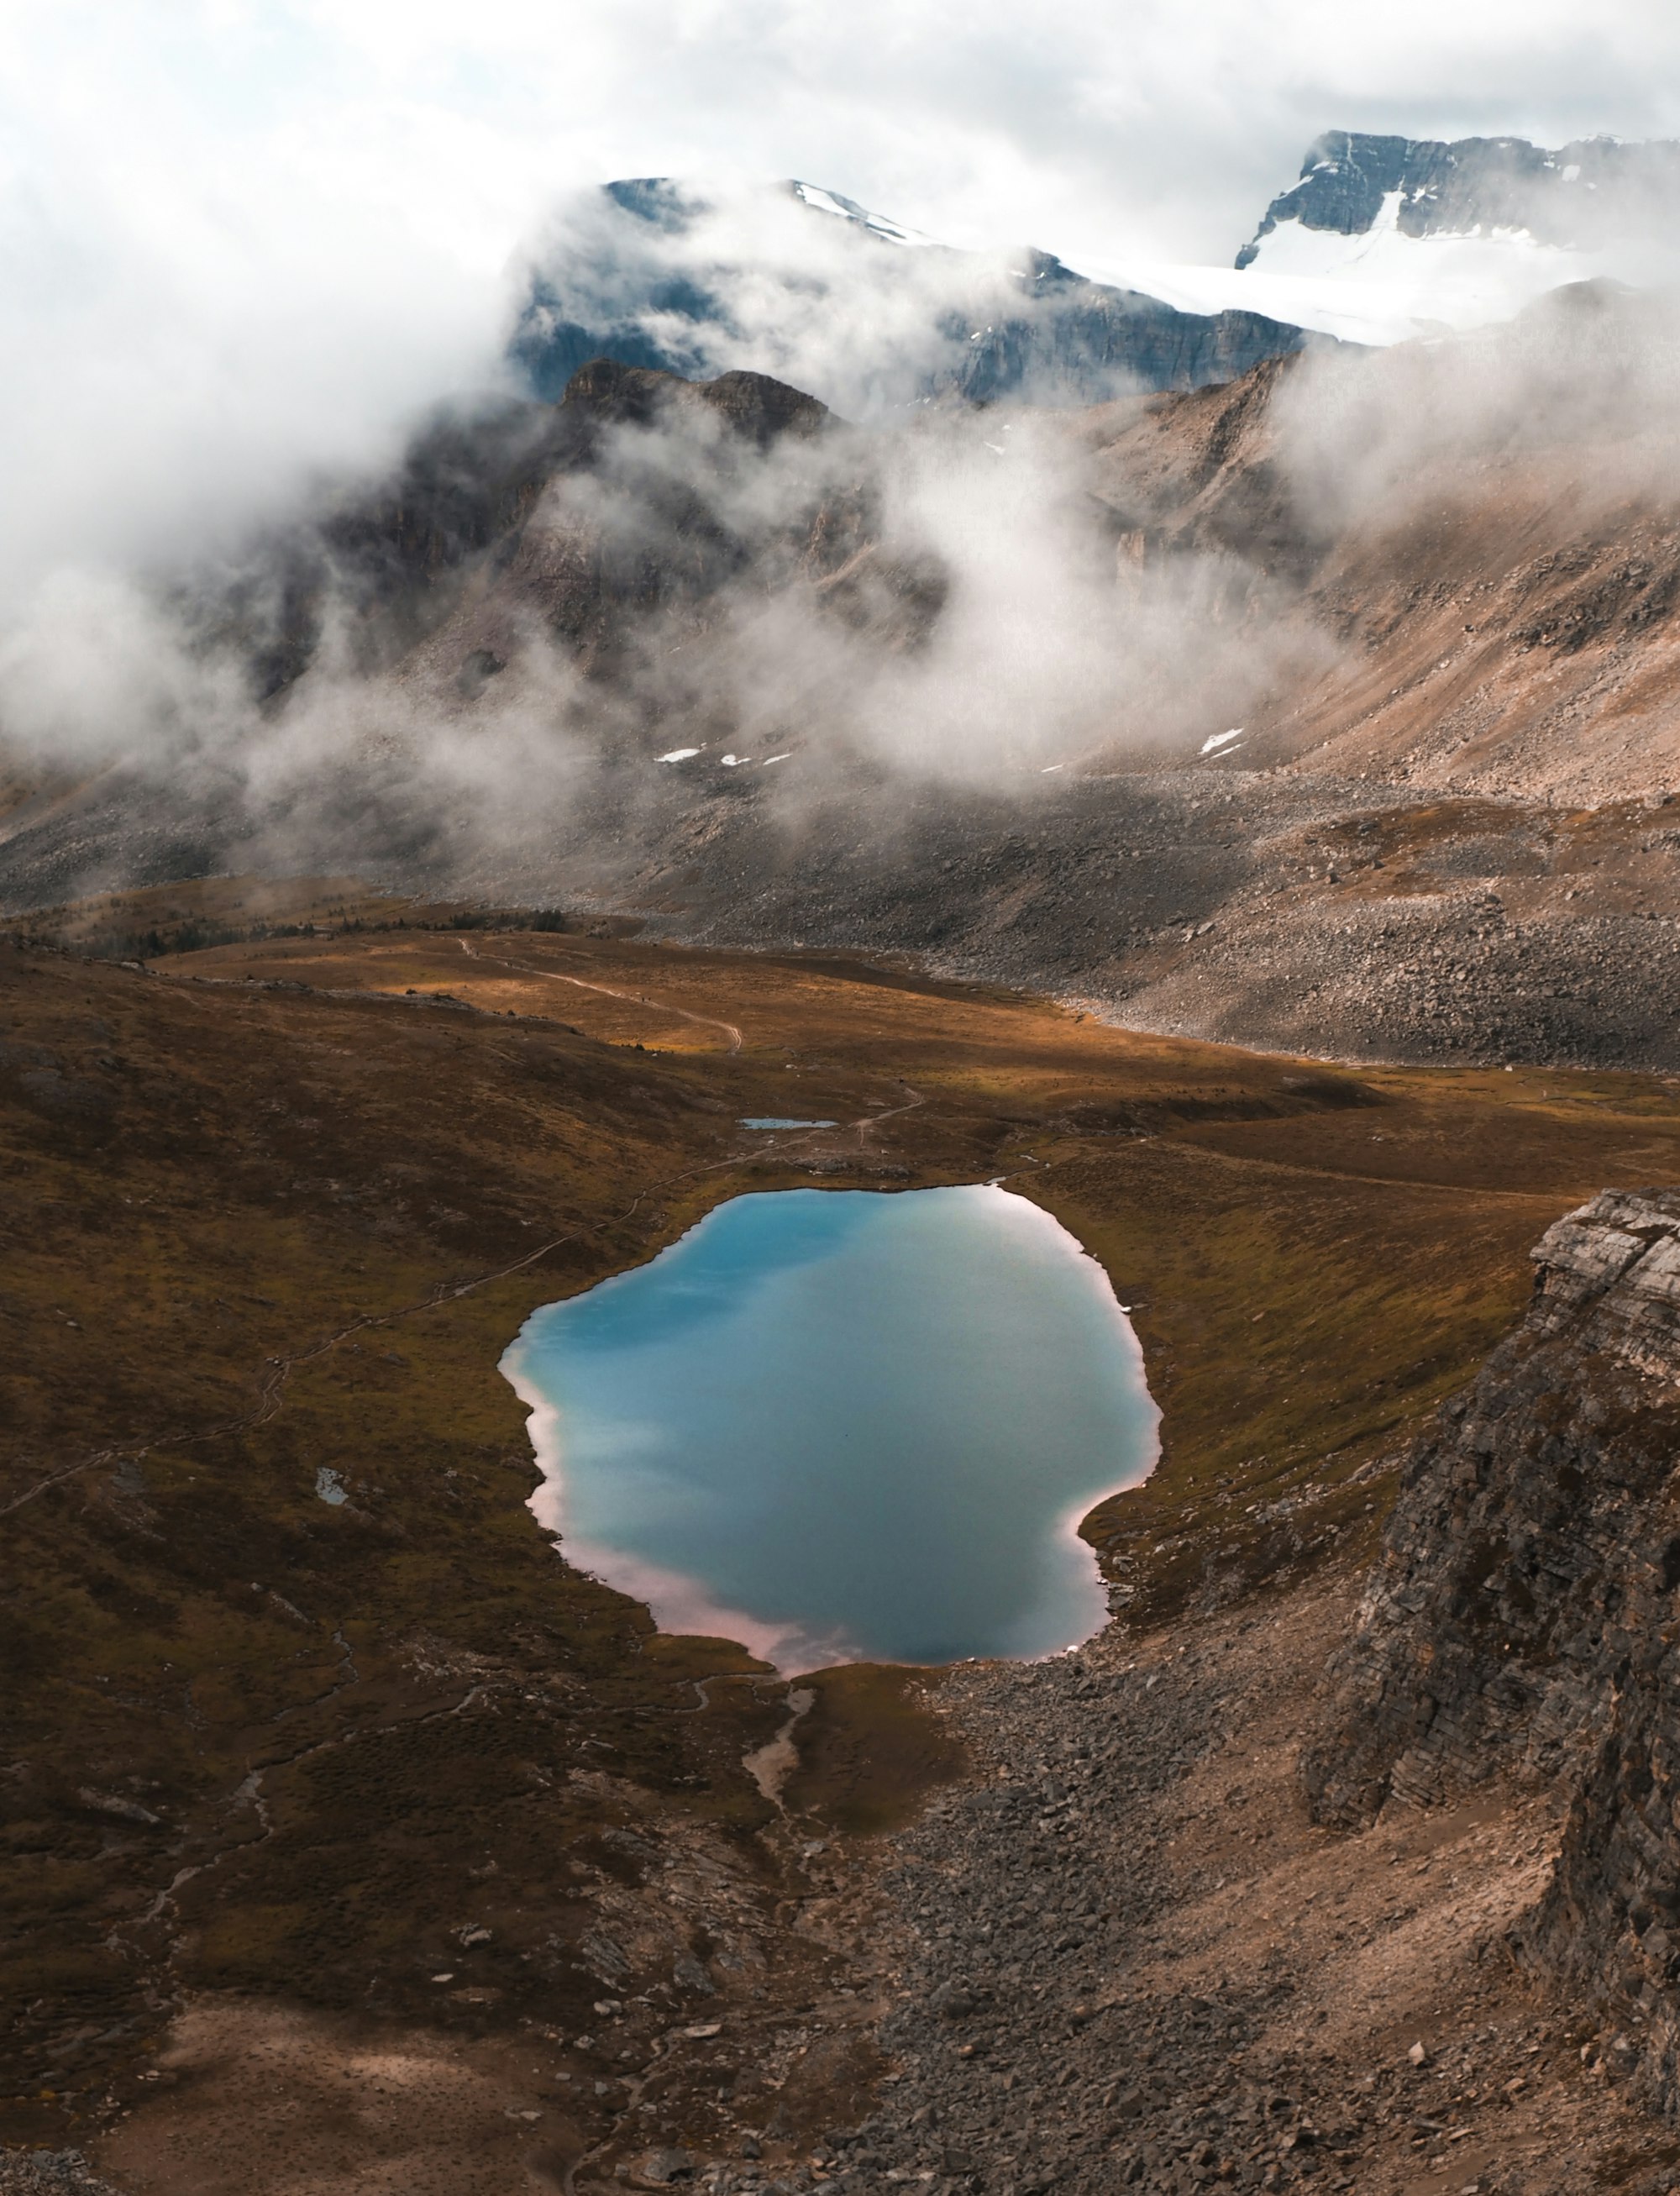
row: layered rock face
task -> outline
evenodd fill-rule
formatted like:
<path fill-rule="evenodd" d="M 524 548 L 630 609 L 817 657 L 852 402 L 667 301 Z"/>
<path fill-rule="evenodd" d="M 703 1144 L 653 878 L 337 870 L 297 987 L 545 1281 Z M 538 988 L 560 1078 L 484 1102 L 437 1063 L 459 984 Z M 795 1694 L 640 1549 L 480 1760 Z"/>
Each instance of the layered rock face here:
<path fill-rule="evenodd" d="M 1342 1656 L 1330 1725 L 1302 1756 L 1302 1778 L 1315 1816 L 1351 1828 L 1369 1822 L 1387 1800 L 1438 1804 L 1501 1776 L 1554 1788 L 1567 1813 L 1554 1883 L 1532 1926 L 1532 1948 L 1630 2033 L 1646 2083 L 1666 2105 L 1680 2106 L 1680 1191 L 1607 1192 L 1554 1225 L 1536 1248 L 1537 1289 L 1529 1315 L 1412 1457 L 1353 1642 Z"/>

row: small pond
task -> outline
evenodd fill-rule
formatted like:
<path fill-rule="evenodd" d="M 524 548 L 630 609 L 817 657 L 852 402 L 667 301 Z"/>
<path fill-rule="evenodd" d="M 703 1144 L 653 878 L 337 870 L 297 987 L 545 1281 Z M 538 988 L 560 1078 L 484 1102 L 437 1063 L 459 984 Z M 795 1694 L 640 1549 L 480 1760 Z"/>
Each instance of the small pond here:
<path fill-rule="evenodd" d="M 934 1663 L 977 1656 L 1035 1656 L 1077 1644 L 1105 1621 L 1106 1593 L 1077 1523 L 1102 1494 L 1146 1477 L 1156 1457 L 1158 1419 L 1135 1338 L 1101 1268 L 1040 1207 L 998 1187 L 972 1186 L 896 1193 L 797 1190 L 743 1196 L 723 1205 L 649 1263 L 533 1315 L 502 1363 L 526 1403 L 544 1482 L 532 1505 L 574 1563 L 649 1604 L 661 1629 L 727 1636 L 791 1672 L 856 1659 Z"/>

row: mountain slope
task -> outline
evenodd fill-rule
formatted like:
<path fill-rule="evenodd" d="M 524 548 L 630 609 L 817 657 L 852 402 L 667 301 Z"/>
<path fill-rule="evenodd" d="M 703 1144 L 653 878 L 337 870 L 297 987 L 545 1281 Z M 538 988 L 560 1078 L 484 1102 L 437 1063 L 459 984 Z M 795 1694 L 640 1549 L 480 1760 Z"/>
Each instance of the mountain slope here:
<path fill-rule="evenodd" d="M 1477 796 L 1584 804 L 1660 797 L 1680 788 L 1680 728 L 1672 703 L 1680 673 L 1680 508 L 1672 464 L 1672 406 L 1660 384 L 1671 315 L 1669 305 L 1591 286 L 1541 302 L 1510 332 L 1361 359 L 1356 374 L 1302 378 L 1273 367 L 1226 390 L 1092 414 L 1079 428 L 1095 456 L 1095 481 L 1146 561 L 1215 547 L 1299 584 L 1296 609 L 1338 644 L 1323 673 L 1278 696 L 1246 726 L 1241 758 Z"/>
<path fill-rule="evenodd" d="M 19 790 L 0 831 L 0 887 L 14 909 L 61 901 L 101 884 L 257 868 L 356 873 L 401 887 L 592 909 L 721 943 L 845 945 L 932 955 L 945 971 L 1071 994 L 1140 1027 L 1339 1055 L 1680 1067 L 1680 836 L 1664 806 L 1680 788 L 1680 493 L 1663 307 L 1610 290 L 1567 293 L 1515 330 L 1378 355 L 1267 361 L 1236 384 L 1048 415 L 932 413 L 893 436 L 852 428 L 787 384 L 743 373 L 699 386 L 606 361 L 580 374 L 561 407 L 524 406 L 419 448 L 401 482 L 337 506 L 280 562 L 312 582 L 253 591 L 292 619 L 265 625 L 242 597 L 216 608 L 262 699 L 198 747 Z"/>

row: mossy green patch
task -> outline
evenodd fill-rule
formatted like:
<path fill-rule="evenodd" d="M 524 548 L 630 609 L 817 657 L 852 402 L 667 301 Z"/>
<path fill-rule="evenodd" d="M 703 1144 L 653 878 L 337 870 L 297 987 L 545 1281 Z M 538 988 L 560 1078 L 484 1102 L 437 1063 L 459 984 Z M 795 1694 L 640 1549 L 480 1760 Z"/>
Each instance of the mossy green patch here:
<path fill-rule="evenodd" d="M 811 1816 L 834 1830 L 850 1835 L 878 1835 L 908 1820 L 930 1791 L 961 1776 L 967 1756 L 935 1712 L 939 1674 L 889 1665 L 863 1664 L 823 1670 L 802 1681 L 816 1696 L 797 1728 L 799 1766 L 782 1790 L 783 1802 L 792 1812 Z"/>

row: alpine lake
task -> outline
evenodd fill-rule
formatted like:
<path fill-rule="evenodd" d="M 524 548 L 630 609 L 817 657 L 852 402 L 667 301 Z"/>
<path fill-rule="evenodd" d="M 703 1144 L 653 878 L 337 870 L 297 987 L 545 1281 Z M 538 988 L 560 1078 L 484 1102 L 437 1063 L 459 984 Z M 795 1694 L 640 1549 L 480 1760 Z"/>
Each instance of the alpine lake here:
<path fill-rule="evenodd" d="M 1037 1657 L 1082 1642 L 1105 1621 L 1107 1603 L 1094 1553 L 1077 1536 L 1078 1520 L 1104 1495 L 1145 1478 L 1156 1458 L 1158 1420 L 1135 1337 L 1103 1270 L 1050 1214 L 1002 1187 L 973 1185 L 895 1193 L 799 1189 L 738 1196 L 647 1263 L 531 1315 L 502 1365 L 528 1407 L 543 1482 L 532 1505 L 574 1562 L 648 1604 L 661 1629 L 733 1638 L 788 1673 L 854 1661 L 933 1664 L 979 1656 Z"/>

